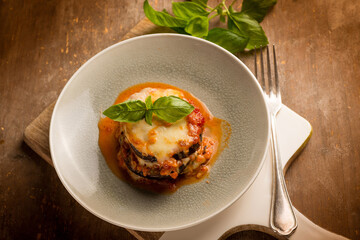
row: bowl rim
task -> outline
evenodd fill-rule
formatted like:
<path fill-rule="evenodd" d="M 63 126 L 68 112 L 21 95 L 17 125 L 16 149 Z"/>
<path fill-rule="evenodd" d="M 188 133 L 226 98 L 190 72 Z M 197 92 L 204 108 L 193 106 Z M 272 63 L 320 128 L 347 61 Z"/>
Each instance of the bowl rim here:
<path fill-rule="evenodd" d="M 239 199 L 250 187 L 252 185 L 259 174 L 264 164 L 270 142 L 269 140 L 270 136 L 270 119 L 268 105 L 266 102 L 261 86 L 253 74 L 245 64 L 233 54 L 227 50 L 207 40 L 191 36 L 174 33 L 156 33 L 154 34 L 149 34 L 138 36 L 118 42 L 100 51 L 84 63 L 71 77 L 62 90 L 56 102 L 51 116 L 49 132 L 49 139 L 50 153 L 53 164 L 57 174 L 64 187 L 73 198 L 83 207 L 92 214 L 105 221 L 114 225 L 134 230 L 152 232 L 160 232 L 180 230 L 199 224 L 215 216 L 229 207 Z M 56 157 L 54 153 L 55 145 L 52 139 L 54 128 L 54 120 L 62 98 L 67 89 L 71 84 L 83 70 L 85 68 L 95 59 L 117 47 L 124 44 L 135 41 L 145 40 L 149 38 L 156 38 L 159 37 L 168 37 L 185 38 L 200 42 L 203 44 L 207 44 L 217 48 L 223 52 L 243 67 L 249 74 L 251 79 L 256 83 L 257 89 L 260 93 L 262 97 L 262 102 L 265 106 L 266 112 L 267 131 L 266 136 L 267 141 L 261 161 L 256 171 L 250 180 L 241 192 L 234 198 L 218 210 L 199 220 L 189 223 L 173 227 L 143 227 L 135 226 L 130 224 L 120 223 L 104 216 L 87 205 L 87 203 L 82 201 L 71 189 L 67 183 L 58 166 Z"/>

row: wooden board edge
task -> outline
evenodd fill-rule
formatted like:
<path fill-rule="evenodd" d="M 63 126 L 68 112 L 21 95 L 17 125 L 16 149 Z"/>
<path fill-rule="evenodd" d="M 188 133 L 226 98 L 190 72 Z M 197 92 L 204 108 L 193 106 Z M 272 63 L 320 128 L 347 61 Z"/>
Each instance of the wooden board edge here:
<path fill-rule="evenodd" d="M 124 40 L 139 36 L 150 34 L 161 33 L 174 33 L 176 32 L 166 27 L 161 27 L 154 24 L 149 20 L 146 18 L 145 18 L 142 20 L 137 24 L 126 34 L 120 39 L 123 40 Z"/>
<path fill-rule="evenodd" d="M 138 240 L 156 240 L 160 239 L 160 237 L 165 233 L 163 232 L 148 232 L 138 231 L 126 228 L 127 231 L 131 234 Z"/>
<path fill-rule="evenodd" d="M 55 101 L 39 114 L 39 116 L 34 119 L 25 129 L 23 136 L 24 142 L 35 152 L 48 163 L 53 167 L 53 163 L 52 161 L 49 147 L 44 147 L 44 143 L 49 143 L 49 130 L 52 112 L 55 105 Z M 37 137 L 35 137 L 39 132 L 42 140 L 41 143 Z"/>

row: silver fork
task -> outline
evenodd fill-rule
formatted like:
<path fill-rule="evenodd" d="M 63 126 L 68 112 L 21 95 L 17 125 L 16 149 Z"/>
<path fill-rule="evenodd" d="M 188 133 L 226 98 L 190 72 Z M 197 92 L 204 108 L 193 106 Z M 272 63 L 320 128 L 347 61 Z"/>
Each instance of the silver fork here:
<path fill-rule="evenodd" d="M 297 222 L 287 190 L 284 179 L 277 138 L 276 125 L 276 116 L 282 106 L 278 75 L 275 50 L 275 45 L 273 45 L 273 57 L 275 84 L 271 76 L 271 68 L 270 63 L 269 46 L 266 47 L 267 57 L 267 73 L 268 87 L 269 91 L 266 90 L 263 55 L 262 51 L 262 47 L 260 47 L 260 56 L 261 78 L 261 85 L 269 107 L 271 126 L 271 141 L 272 149 L 273 169 L 272 196 L 270 216 L 270 225 L 272 229 L 282 235 L 287 236 L 291 235 L 297 227 Z M 255 74 L 257 79 L 257 63 L 256 48 L 255 51 Z"/>

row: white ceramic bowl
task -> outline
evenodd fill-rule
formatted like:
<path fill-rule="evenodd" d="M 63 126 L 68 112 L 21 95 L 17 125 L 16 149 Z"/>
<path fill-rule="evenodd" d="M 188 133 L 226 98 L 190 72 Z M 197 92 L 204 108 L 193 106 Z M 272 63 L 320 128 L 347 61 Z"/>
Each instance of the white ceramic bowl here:
<path fill-rule="evenodd" d="M 81 67 L 71 78 L 60 95 L 53 112 L 50 129 L 50 146 L 51 154 L 57 174 L 67 190 L 82 206 L 97 216 L 113 224 L 132 229 L 146 231 L 165 231 L 181 229 L 200 223 L 222 211 L 239 198 L 249 187 L 256 177 L 262 167 L 269 134 L 269 121 L 267 108 L 259 84 L 246 66 L 232 54 L 220 47 L 208 41 L 189 36 L 174 34 L 155 34 L 133 38 L 114 45 L 100 52 Z M 182 187 L 173 194 L 157 194 L 141 191 L 118 179 L 107 166 L 98 146 L 98 123 L 101 112 L 113 103 L 119 93 L 130 86 L 144 82 L 163 82 L 179 87 L 192 93 L 204 102 L 215 116 L 226 120 L 231 124 L 232 132 L 227 148 L 223 151 L 212 168 L 209 178 L 210 184 L 203 181 Z"/>

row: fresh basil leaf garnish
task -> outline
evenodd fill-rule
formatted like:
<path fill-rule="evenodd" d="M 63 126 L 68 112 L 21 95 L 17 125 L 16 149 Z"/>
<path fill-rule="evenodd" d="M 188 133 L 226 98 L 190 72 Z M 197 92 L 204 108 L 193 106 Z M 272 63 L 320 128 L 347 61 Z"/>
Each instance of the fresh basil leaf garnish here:
<path fill-rule="evenodd" d="M 229 11 L 229 13 L 235 13 L 235 11 L 231 5 L 230 5 L 228 9 Z"/>
<path fill-rule="evenodd" d="M 219 6 L 216 8 L 217 14 L 218 15 L 220 16 L 220 21 L 225 23 L 226 21 L 225 15 L 226 15 L 225 11 L 224 10 L 221 6 Z"/>
<path fill-rule="evenodd" d="M 173 2 L 172 4 L 172 8 L 174 15 L 180 18 L 187 19 L 189 19 L 196 16 L 208 16 L 209 14 L 209 12 L 207 11 L 201 6 L 195 3 L 191 2 Z"/>
<path fill-rule="evenodd" d="M 155 114 L 161 119 L 167 122 L 173 123 L 182 118 L 188 115 L 194 110 L 194 106 L 191 105 L 191 104 L 184 100 L 178 97 L 174 96 L 169 96 L 167 97 L 163 97 L 159 98 L 153 103 L 153 107 L 152 109 Z"/>
<path fill-rule="evenodd" d="M 152 105 L 151 95 L 149 95 L 145 100 L 146 109 L 148 110 L 152 108 L 153 104 Z"/>
<path fill-rule="evenodd" d="M 176 32 L 182 34 L 189 35 L 191 35 L 187 33 L 184 29 L 184 27 L 170 27 L 170 29 L 174 30 Z M 167 10 L 165 9 L 163 9 L 163 12 L 169 14 Z"/>
<path fill-rule="evenodd" d="M 207 17 L 199 16 L 198 16 L 191 18 L 191 19 L 188 24 L 185 28 L 184 30 L 188 33 L 194 36 L 199 37 L 204 37 L 208 35 L 209 22 Z"/>
<path fill-rule="evenodd" d="M 186 34 L 207 39 L 221 46 L 234 53 L 247 49 L 250 50 L 260 46 L 265 46 L 269 43 L 264 31 L 259 23 L 263 20 L 270 8 L 276 4 L 277 0 L 243 0 L 242 7 L 240 12 L 236 12 L 233 6 L 238 0 L 233 0 L 229 6 L 226 6 L 226 1 L 223 0 L 213 7 L 208 6 L 208 0 L 195 0 L 184 2 L 172 2 L 172 9 L 175 16 L 168 13 L 165 9 L 161 12 L 156 11 L 149 5 L 148 0 L 144 0 L 144 11 L 146 16 L 156 25 L 168 27 L 181 34 Z M 219 17 L 220 22 L 227 22 L 227 29 L 221 30 L 217 29 L 209 31 L 209 21 L 215 17 Z M 247 44 L 244 48 L 242 44 L 248 39 Z M 237 41 L 234 43 L 227 43 L 225 42 L 233 40 Z M 222 32 L 225 36 L 220 36 Z"/>
<path fill-rule="evenodd" d="M 189 35 L 191 35 L 185 31 L 185 28 L 176 27 L 172 27 L 171 29 L 180 34 Z"/>
<path fill-rule="evenodd" d="M 247 44 L 249 40 L 249 38 L 245 36 L 240 35 L 231 31 L 227 29 L 219 28 L 212 28 L 214 29 L 210 30 L 208 35 L 206 39 L 221 46 L 231 52 L 234 53 L 241 51 L 243 51 Z"/>
<path fill-rule="evenodd" d="M 103 112 L 104 115 L 115 121 L 122 122 L 136 122 L 144 118 L 146 110 L 146 106 L 145 103 L 140 100 L 131 100 L 119 104 L 113 105 Z"/>
<path fill-rule="evenodd" d="M 103 112 L 104 115 L 115 121 L 122 122 L 136 122 L 140 120 L 145 118 L 146 123 L 152 126 L 152 119 L 154 113 L 161 119 L 167 122 L 171 123 L 175 122 L 188 115 L 194 110 L 194 106 L 182 99 L 178 97 L 174 96 L 166 96 L 158 98 L 153 104 L 150 96 L 148 96 L 144 102 L 140 100 L 131 100 L 118 104 L 112 106 Z"/>
<path fill-rule="evenodd" d="M 174 17 L 167 13 L 154 10 L 150 5 L 149 6 L 148 0 L 145 0 L 143 6 L 144 12 L 146 16 L 150 21 L 159 26 L 172 27 L 185 27 L 187 23 L 187 21 L 183 19 Z"/>
<path fill-rule="evenodd" d="M 207 4 L 208 0 L 192 0 L 192 2 L 197 4 L 203 7 L 204 8 L 208 7 L 207 6 Z"/>
<path fill-rule="evenodd" d="M 241 12 L 246 14 L 258 21 L 259 23 L 262 22 L 263 19 L 267 13 L 269 9 L 277 3 L 277 0 L 244 0 L 242 4 Z"/>
<path fill-rule="evenodd" d="M 249 36 L 249 40 L 247 45 L 246 48 L 250 50 L 255 49 L 253 48 L 261 46 L 265 46 L 268 44 L 268 40 L 265 34 L 265 33 L 260 25 L 256 20 L 244 13 L 238 12 L 234 12 L 236 13 L 228 13 L 229 18 L 228 19 L 228 28 L 232 31 L 240 35 L 247 36 Z"/>
<path fill-rule="evenodd" d="M 153 106 L 151 98 L 151 95 L 149 95 L 145 100 L 146 108 L 147 110 L 145 114 L 145 119 L 146 123 L 149 123 L 147 124 L 152 125 L 152 119 L 153 111 L 151 110 Z"/>

